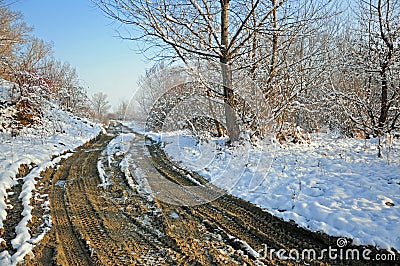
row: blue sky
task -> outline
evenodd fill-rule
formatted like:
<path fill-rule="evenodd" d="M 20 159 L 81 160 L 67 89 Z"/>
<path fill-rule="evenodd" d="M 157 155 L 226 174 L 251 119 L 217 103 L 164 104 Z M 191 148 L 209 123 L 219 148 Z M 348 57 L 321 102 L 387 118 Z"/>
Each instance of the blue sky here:
<path fill-rule="evenodd" d="M 137 79 L 145 73 L 145 68 L 150 68 L 150 63 L 141 55 L 136 52 L 137 44 L 118 38 L 115 30 L 118 25 L 103 15 L 90 0 L 15 0 L 10 8 L 23 14 L 25 23 L 34 28 L 33 35 L 47 42 L 52 42 L 54 46 L 55 57 L 76 67 L 82 83 L 87 89 L 89 95 L 101 91 L 107 94 L 111 103 L 114 107 L 123 99 L 129 100 L 137 87 Z"/>

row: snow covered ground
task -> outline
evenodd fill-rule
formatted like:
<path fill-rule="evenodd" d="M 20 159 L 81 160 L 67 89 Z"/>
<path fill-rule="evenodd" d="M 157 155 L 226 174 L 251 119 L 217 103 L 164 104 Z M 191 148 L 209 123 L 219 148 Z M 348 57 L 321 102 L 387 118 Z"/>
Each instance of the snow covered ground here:
<path fill-rule="evenodd" d="M 165 150 L 171 158 L 183 166 L 200 174 L 216 185 L 225 189 L 232 194 L 254 203 L 271 213 L 286 220 L 293 220 L 299 225 L 314 231 L 321 231 L 334 236 L 344 236 L 354 239 L 355 244 L 369 244 L 385 249 L 394 248 L 400 251 L 400 140 L 394 139 L 391 143 L 387 142 L 383 144 L 383 158 L 377 158 L 377 140 L 345 139 L 326 134 L 312 135 L 311 144 L 289 144 L 282 146 L 274 141 L 260 143 L 257 147 L 250 145 L 242 145 L 232 148 L 227 148 L 221 144 L 225 141 L 220 139 L 200 141 L 182 131 L 160 135 L 148 134 L 152 138 L 161 142 Z"/>
<path fill-rule="evenodd" d="M 14 186 L 18 184 L 17 175 L 20 165 L 24 164 L 29 165 L 32 169 L 28 175 L 22 178 L 22 191 L 19 197 L 22 201 L 23 207 L 23 218 L 19 223 L 16 229 L 17 236 L 11 242 L 17 253 L 11 254 L 7 251 L 0 252 L 0 265 L 15 265 L 23 260 L 24 256 L 31 253 L 33 247 L 43 236 L 51 225 L 51 218 L 48 216 L 43 219 L 45 222 L 42 235 L 31 236 L 28 224 L 32 216 L 31 198 L 36 197 L 40 197 L 42 195 L 35 195 L 35 189 L 36 179 L 40 178 L 40 172 L 47 167 L 55 165 L 62 157 L 70 156 L 69 152 L 98 135 L 102 129 L 101 127 L 83 119 L 81 119 L 61 110 L 55 104 L 47 103 L 44 108 L 44 116 L 42 120 L 42 124 L 38 125 L 34 128 L 27 128 L 20 131 L 18 136 L 12 136 L 10 132 L 6 130 L 0 131 L 0 228 L 3 228 L 3 222 L 7 217 L 7 209 L 12 208 L 7 199 L 13 191 Z M 0 84 L 0 102 L 9 102 L 9 97 L 8 92 L 12 84 L 2 81 Z M 8 114 L 2 113 L 0 124 L 5 124 Z M 2 109 L 3 112 L 11 112 L 10 108 Z M 42 207 L 46 208 L 46 201 Z M 0 243 L 4 241 L 0 237 Z"/>

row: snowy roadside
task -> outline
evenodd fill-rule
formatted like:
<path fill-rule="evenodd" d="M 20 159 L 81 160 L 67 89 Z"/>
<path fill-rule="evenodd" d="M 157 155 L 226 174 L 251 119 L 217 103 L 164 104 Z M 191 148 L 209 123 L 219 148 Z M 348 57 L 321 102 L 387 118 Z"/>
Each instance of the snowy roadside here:
<path fill-rule="evenodd" d="M 3 228 L 3 221 L 7 219 L 7 209 L 14 207 L 8 203 L 8 198 L 9 193 L 13 193 L 13 187 L 18 184 L 17 174 L 21 165 L 28 165 L 31 170 L 29 174 L 22 178 L 22 191 L 18 198 L 22 200 L 23 207 L 22 218 L 15 230 L 17 234 L 15 239 L 11 240 L 12 245 L 16 252 L 12 255 L 6 250 L 0 253 L 0 265 L 15 265 L 23 260 L 24 256 L 31 253 L 34 246 L 41 239 L 51 226 L 51 217 L 44 217 L 43 234 L 36 236 L 31 236 L 28 224 L 32 217 L 32 211 L 31 200 L 35 197 L 40 197 L 46 195 L 36 195 L 34 191 L 38 179 L 40 179 L 40 172 L 46 169 L 46 167 L 54 166 L 61 158 L 70 155 L 70 151 L 92 139 L 99 134 L 102 130 L 100 126 L 74 116 L 66 112 L 60 110 L 55 106 L 50 104 L 46 108 L 43 123 L 35 129 L 31 128 L 22 130 L 18 136 L 13 136 L 8 132 L 0 132 L 0 150 L 2 151 L 0 161 L 0 228 Z M 46 209 L 46 201 L 42 206 Z M 0 242 L 4 242 L 4 239 L 0 239 Z"/>
<path fill-rule="evenodd" d="M 42 240 L 46 233 L 50 231 L 52 224 L 51 216 L 49 215 L 50 207 L 49 209 L 50 204 L 47 193 L 42 195 L 34 191 L 38 179 L 40 179 L 40 173 L 49 167 L 54 167 L 61 159 L 69 157 L 73 153 L 67 153 L 69 154 L 59 156 L 51 161 L 41 163 L 37 166 L 35 166 L 29 174 L 22 178 L 23 182 L 22 191 L 19 197 L 21 199 L 23 207 L 22 217 L 23 217 L 15 228 L 16 236 L 12 241 L 11 239 L 12 247 L 17 251 L 13 254 L 11 254 L 7 251 L 0 252 L 0 262 L 4 265 L 15 265 L 24 261 L 24 257 L 28 255 L 31 257 L 35 256 L 32 252 L 34 246 Z M 32 199 L 45 201 L 41 205 L 45 211 L 43 217 L 41 217 L 43 222 L 41 225 L 41 233 L 36 235 L 31 235 L 30 232 L 29 223 L 32 218 L 32 212 L 33 208 L 30 203 Z M 2 243 L 5 240 L 0 238 Z M 10 191 L 14 190 L 11 186 Z M 13 207 L 8 205 L 7 207 Z"/>
<path fill-rule="evenodd" d="M 155 140 L 162 141 L 162 145 L 171 159 L 186 168 L 202 175 L 216 185 L 227 190 L 231 194 L 254 203 L 267 211 L 288 221 L 293 219 L 298 225 L 313 231 L 321 231 L 333 236 L 344 236 L 354 239 L 354 244 L 370 245 L 387 249 L 394 248 L 400 251 L 400 220 L 400 140 L 395 140 L 389 145 L 385 145 L 384 158 L 377 158 L 376 140 L 342 139 L 324 134 L 312 136 L 311 145 L 288 145 L 284 147 L 273 143 L 261 143 L 257 148 L 249 145 L 228 149 L 220 145 L 223 140 L 219 139 L 198 142 L 195 138 L 180 132 L 160 135 L 149 134 Z"/>

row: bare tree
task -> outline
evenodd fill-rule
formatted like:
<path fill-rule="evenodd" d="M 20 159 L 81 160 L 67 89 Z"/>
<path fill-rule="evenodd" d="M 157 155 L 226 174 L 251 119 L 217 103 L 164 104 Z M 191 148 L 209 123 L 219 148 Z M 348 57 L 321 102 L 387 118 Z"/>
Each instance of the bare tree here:
<path fill-rule="evenodd" d="M 45 61 L 52 53 L 52 46 L 37 38 L 32 37 L 22 45 L 18 47 L 15 52 L 16 56 L 12 63 L 12 72 L 14 76 L 13 80 L 18 84 L 20 88 L 30 88 L 34 86 L 49 87 L 44 77 L 41 73 L 45 67 Z"/>
<path fill-rule="evenodd" d="M 287 123 L 299 125 L 302 121 L 301 116 L 306 104 L 311 102 L 307 99 L 313 92 L 317 93 L 324 82 L 324 76 L 329 66 L 330 45 L 333 34 L 332 26 L 335 18 L 334 12 L 340 12 L 339 7 L 328 2 L 324 4 L 313 1 L 294 1 L 289 3 L 287 2 L 278 9 L 273 10 L 271 19 L 271 33 L 258 36 L 254 50 L 251 58 L 253 65 L 251 73 L 256 85 L 262 92 L 266 102 L 271 109 L 271 114 L 275 122 L 276 129 L 280 130 Z M 265 131 L 263 124 L 267 126 L 269 124 L 261 121 L 254 121 L 258 131 Z M 255 118 L 262 121 L 263 116 Z"/>
<path fill-rule="evenodd" d="M 159 1 L 153 2 L 145 0 L 143 1 L 99 1 L 99 5 L 106 14 L 113 18 L 127 24 L 133 24 L 141 30 L 141 36 L 132 38 L 139 40 L 149 40 L 154 44 L 168 51 L 173 50 L 173 54 L 178 56 L 186 63 L 196 56 L 208 59 L 217 60 L 221 63 L 222 77 L 224 88 L 224 97 L 226 104 L 233 107 L 234 99 L 231 75 L 229 64 L 232 57 L 229 50 L 234 49 L 234 42 L 229 43 L 229 1 L 223 0 L 218 2 L 214 1 L 204 1 L 200 2 L 194 1 L 187 2 L 183 1 Z M 229 132 L 232 140 L 238 139 L 238 132 L 234 116 L 227 113 L 227 125 L 231 125 Z M 239 26 L 237 36 L 243 30 Z"/>
<path fill-rule="evenodd" d="M 100 92 L 94 94 L 91 99 L 91 104 L 93 115 L 96 118 L 100 120 L 104 119 L 107 115 L 111 107 L 107 98 L 108 98 L 106 94 L 102 92 Z"/>
<path fill-rule="evenodd" d="M 29 33 L 31 29 L 23 22 L 21 14 L 10 10 L 5 6 L 3 1 L 0 1 L 0 68 L 0 75 L 4 78 L 8 78 L 9 72 L 9 65 L 12 61 L 13 54 L 17 46 L 25 42 L 27 33 Z"/>
<path fill-rule="evenodd" d="M 51 92 L 56 94 L 59 90 L 68 88 L 73 87 L 77 87 L 79 82 L 79 78 L 76 69 L 66 62 L 62 62 L 53 58 L 54 57 L 48 57 L 45 61 L 40 71 L 41 75 L 44 76 L 48 83 L 51 88 Z"/>
<path fill-rule="evenodd" d="M 115 112 L 115 118 L 121 120 L 129 120 L 135 118 L 136 114 L 135 106 L 132 101 L 124 100 L 120 100 L 120 101 L 114 112 Z"/>
<path fill-rule="evenodd" d="M 399 106 L 400 98 L 400 7 L 399 1 L 383 0 L 370 0 L 366 1 L 359 1 L 355 9 L 357 21 L 356 27 L 350 28 L 338 46 L 338 54 L 340 58 L 337 71 L 332 74 L 331 78 L 333 91 L 342 99 L 344 112 L 358 128 L 364 131 L 366 135 L 381 136 L 386 133 L 392 132 L 400 128 L 400 110 Z"/>
<path fill-rule="evenodd" d="M 121 100 L 119 104 L 116 109 L 115 113 L 118 119 L 122 120 L 128 118 L 127 116 L 129 116 L 128 111 L 129 106 L 129 102 L 125 100 Z"/>

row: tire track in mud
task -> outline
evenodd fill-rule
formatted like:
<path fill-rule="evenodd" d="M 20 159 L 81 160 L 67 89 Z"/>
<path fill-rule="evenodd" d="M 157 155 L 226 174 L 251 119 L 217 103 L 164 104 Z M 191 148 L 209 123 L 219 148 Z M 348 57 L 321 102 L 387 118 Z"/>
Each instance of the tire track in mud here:
<path fill-rule="evenodd" d="M 293 231 L 302 231 L 295 226 L 271 215 L 251 204 L 228 194 L 225 194 L 213 201 L 208 203 L 191 207 L 183 207 L 184 211 L 201 221 L 205 222 L 210 231 L 223 235 L 224 240 L 236 249 L 243 250 L 243 241 L 248 244 L 256 251 L 262 250 L 265 245 L 276 250 L 283 249 L 290 251 L 290 247 L 300 247 L 300 243 L 304 242 L 303 238 L 295 238 L 291 236 Z M 170 180 L 182 185 L 188 185 L 188 179 L 186 178 L 188 171 L 182 169 L 177 165 L 170 162 L 163 151 L 155 145 L 149 147 L 150 154 L 155 165 L 159 172 Z M 265 263 L 272 264 L 278 263 L 276 257 L 268 258 L 266 257 L 261 260 Z M 285 265 L 290 265 L 297 264 L 290 261 L 282 261 L 278 264 Z M 318 242 L 315 240 L 321 237 L 316 234 L 313 237 L 313 242 Z M 201 183 L 205 181 L 198 176 L 196 179 Z M 247 255 L 255 259 L 251 252 L 247 252 Z M 304 230 L 301 235 L 307 235 L 308 231 Z M 312 262 L 316 265 L 320 265 L 320 262 Z M 322 242 L 328 245 L 326 240 Z M 195 175 L 191 172 L 191 176 Z"/>
<path fill-rule="evenodd" d="M 63 265 L 95 265 L 126 265 L 132 262 L 131 250 L 127 245 L 123 245 L 118 239 L 114 239 L 114 235 L 121 233 L 117 227 L 112 233 L 112 227 L 107 227 L 108 224 L 104 222 L 104 217 L 107 216 L 117 220 L 116 223 L 124 224 L 123 219 L 118 219 L 118 211 L 111 208 L 104 209 L 102 214 L 99 213 L 98 205 L 104 206 L 108 207 L 109 203 L 101 198 L 101 188 L 97 187 L 100 182 L 97 172 L 96 164 L 101 151 L 105 148 L 111 136 L 102 136 L 95 142 L 89 144 L 87 148 L 76 152 L 69 168 L 65 182 L 64 208 L 67 220 L 69 220 L 69 232 L 57 232 L 57 236 L 61 239 L 66 235 L 73 240 L 75 244 L 68 244 L 63 240 L 62 246 L 65 256 L 65 262 L 61 257 L 56 261 Z M 77 256 L 76 248 L 78 245 L 85 256 Z M 76 261 L 77 257 L 85 257 L 85 260 Z"/>
<path fill-rule="evenodd" d="M 74 231 L 73 222 L 67 210 L 69 205 L 65 198 L 66 188 L 66 184 L 69 172 L 71 168 L 76 162 L 77 157 L 75 153 L 58 168 L 53 177 L 50 196 L 51 214 L 54 225 L 55 235 L 57 245 L 56 250 L 56 257 L 52 259 L 59 264 L 66 261 L 72 265 L 93 265 L 89 256 L 88 248 L 84 244 L 79 237 L 79 235 Z"/>
<path fill-rule="evenodd" d="M 102 152 L 106 147 L 108 143 L 114 136 L 102 135 L 96 140 L 80 148 L 55 171 L 52 178 L 52 186 L 50 198 L 52 215 L 57 243 L 55 257 L 53 261 L 61 265 L 173 265 L 175 260 L 179 257 L 175 244 L 160 233 L 157 233 L 137 217 L 149 211 L 141 195 L 129 188 L 118 166 L 119 160 L 115 162 L 116 166 L 112 166 L 110 177 L 113 185 L 106 187 L 99 187 L 100 181 L 97 170 L 97 163 Z M 157 217 L 147 217 L 150 220 Z"/>
<path fill-rule="evenodd" d="M 183 260 L 176 261 L 176 265 L 256 265 L 257 262 L 248 258 L 248 254 L 234 249 L 227 243 L 226 239 L 222 239 L 220 233 L 216 230 L 211 230 L 204 218 L 192 214 L 187 207 L 166 203 L 156 198 L 160 195 L 156 193 L 162 193 L 164 198 L 167 194 L 175 195 L 180 192 L 180 188 L 173 185 L 169 182 L 166 182 L 165 178 L 154 168 L 145 151 L 143 136 L 135 134 L 136 140 L 131 143 L 131 154 L 136 158 L 135 163 L 137 168 L 141 171 L 140 175 L 143 175 L 153 189 L 162 187 L 162 190 L 152 191 L 154 199 L 162 213 L 163 222 L 162 223 L 166 235 L 174 241 L 184 255 Z M 195 196 L 190 200 L 196 200 Z M 187 181 L 184 177 L 182 181 Z"/>
<path fill-rule="evenodd" d="M 134 190 L 129 187 L 120 169 L 118 160 L 111 164 L 110 178 L 113 185 L 104 188 L 98 187 L 100 183 L 96 166 L 102 151 L 112 137 L 102 135 L 99 139 L 79 149 L 56 170 L 52 181 L 52 192 L 50 196 L 57 246 L 54 261 L 61 265 L 236 265 L 245 262 L 252 266 L 251 260 L 242 254 L 234 254 L 234 250 L 223 242 L 218 234 L 208 231 L 207 227 L 195 216 L 187 214 L 174 206 L 164 204 L 140 194 L 140 190 Z M 179 217 L 172 216 L 177 213 L 181 213 Z"/>
<path fill-rule="evenodd" d="M 290 251 L 288 243 L 292 243 L 290 235 L 286 236 L 282 226 L 283 225 L 289 224 L 260 210 L 255 206 L 238 198 L 225 194 L 213 201 L 208 203 L 190 207 L 186 206 L 176 206 L 162 203 L 164 215 L 165 217 L 169 213 L 164 211 L 173 208 L 184 216 L 184 220 L 195 220 L 199 224 L 210 234 L 218 237 L 223 244 L 226 250 L 230 250 L 230 254 L 225 258 L 220 261 L 214 259 L 214 263 L 221 265 L 228 263 L 235 263 L 252 265 L 256 265 L 262 262 L 268 265 L 297 265 L 297 263 L 290 261 L 278 261 L 277 256 L 259 258 L 254 255 L 252 251 L 258 251 L 263 249 L 265 245 L 276 250 L 283 248 Z M 186 177 L 189 172 L 171 163 L 167 158 L 164 152 L 156 145 L 151 145 L 148 147 L 154 165 L 161 174 L 169 180 L 181 185 L 193 185 Z M 188 236 L 181 239 L 189 245 Z M 184 231 L 188 231 L 189 227 L 181 228 L 181 235 Z M 324 265 L 324 263 L 318 262 L 313 262 L 313 265 Z M 198 177 L 197 179 L 201 184 L 206 182 Z M 139 157 L 146 156 L 139 153 Z M 140 147 L 136 147 L 136 150 L 140 150 Z M 264 217 L 261 213 L 265 213 Z M 177 233 L 174 237 L 178 237 Z"/>

